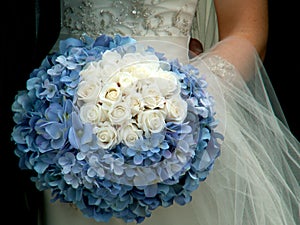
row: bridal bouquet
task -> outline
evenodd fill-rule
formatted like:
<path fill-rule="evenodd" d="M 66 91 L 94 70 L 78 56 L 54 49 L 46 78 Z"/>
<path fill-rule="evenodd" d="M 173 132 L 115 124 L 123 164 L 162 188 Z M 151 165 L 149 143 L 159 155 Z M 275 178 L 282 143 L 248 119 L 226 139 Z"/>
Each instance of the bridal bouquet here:
<path fill-rule="evenodd" d="M 15 124 L 12 134 L 12 138 L 16 144 L 15 154 L 19 157 L 19 165 L 21 169 L 30 169 L 34 174 L 32 179 L 39 190 L 51 189 L 54 201 L 60 201 L 74 204 L 78 208 L 88 217 L 92 217 L 97 221 L 108 221 L 113 216 L 128 222 L 132 221 L 141 222 L 160 206 L 168 207 L 175 203 L 183 205 L 191 201 L 191 194 L 208 175 L 220 153 L 220 149 L 218 141 L 219 135 L 215 130 L 217 124 L 214 117 L 213 98 L 206 90 L 207 83 L 198 69 L 188 64 L 184 65 L 177 60 L 166 59 L 163 54 L 149 46 L 141 46 L 133 39 L 129 37 L 102 35 L 95 39 L 87 37 L 83 40 L 70 38 L 60 42 L 60 51 L 50 54 L 45 58 L 40 67 L 33 70 L 27 82 L 26 89 L 18 93 L 12 106 Z"/>

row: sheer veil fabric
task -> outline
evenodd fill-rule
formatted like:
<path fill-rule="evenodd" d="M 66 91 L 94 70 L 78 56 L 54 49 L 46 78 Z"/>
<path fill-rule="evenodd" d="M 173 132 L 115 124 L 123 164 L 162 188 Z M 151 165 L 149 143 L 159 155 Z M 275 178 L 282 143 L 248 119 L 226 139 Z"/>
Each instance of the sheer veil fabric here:
<path fill-rule="evenodd" d="M 192 202 L 184 206 L 174 205 L 168 208 L 158 208 L 150 218 L 146 218 L 142 225 L 153 224 L 161 225 L 166 224 L 180 225 L 184 224 L 195 225 L 295 225 L 300 224 L 299 213 L 300 193 L 299 182 L 300 178 L 299 151 L 299 142 L 289 130 L 280 106 L 262 62 L 252 45 L 245 40 L 235 37 L 218 42 L 218 32 L 217 21 L 212 0 L 188 1 L 197 8 L 191 24 L 191 29 L 188 35 L 171 36 L 167 37 L 160 35 L 145 39 L 139 34 L 137 40 L 141 41 L 152 40 L 152 43 L 163 41 L 171 46 L 177 46 L 178 53 L 187 52 L 187 44 L 190 37 L 198 38 L 204 46 L 204 54 L 187 61 L 205 72 L 216 102 L 216 114 L 220 122 L 220 130 L 224 136 L 221 149 L 221 154 L 206 181 L 201 183 L 198 189 L 194 192 Z M 71 224 L 75 225 L 126 224 L 122 221 L 114 218 L 108 223 L 97 222 L 92 219 L 85 218 L 80 211 L 71 206 L 57 202 L 50 203 L 50 192 L 46 191 L 45 196 L 45 204 L 46 225 L 62 225 Z M 175 5 L 182 1 L 160 1 Z M 163 50 L 168 51 L 167 44 Z"/>

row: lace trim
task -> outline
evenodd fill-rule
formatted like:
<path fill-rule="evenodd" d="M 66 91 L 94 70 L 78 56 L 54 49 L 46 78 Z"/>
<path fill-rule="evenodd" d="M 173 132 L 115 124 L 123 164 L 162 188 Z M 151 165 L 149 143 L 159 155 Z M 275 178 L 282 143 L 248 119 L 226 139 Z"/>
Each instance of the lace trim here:
<path fill-rule="evenodd" d="M 233 65 L 221 57 L 216 55 L 212 55 L 214 56 L 210 56 L 203 59 L 206 64 L 212 72 L 221 78 L 227 81 L 232 81 L 236 76 L 236 70 L 234 66 L 235 65 Z"/>

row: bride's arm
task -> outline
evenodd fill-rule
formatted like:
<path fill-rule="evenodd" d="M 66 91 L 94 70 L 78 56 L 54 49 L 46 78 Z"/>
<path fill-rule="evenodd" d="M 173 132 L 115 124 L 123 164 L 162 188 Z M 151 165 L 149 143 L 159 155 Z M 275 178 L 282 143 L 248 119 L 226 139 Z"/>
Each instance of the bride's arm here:
<path fill-rule="evenodd" d="M 225 71 L 229 70 L 224 68 L 231 68 L 233 64 L 235 69 L 246 82 L 251 79 L 259 68 L 261 62 L 264 58 L 265 54 L 268 35 L 268 13 L 267 0 L 214 0 L 218 24 L 219 40 L 211 49 L 208 49 L 202 57 L 207 61 L 211 68 L 217 68 L 216 71 Z M 230 71 L 221 75 L 225 78 L 229 76 L 225 74 L 233 74 Z"/>
<path fill-rule="evenodd" d="M 249 41 L 255 48 L 262 59 L 264 58 L 265 54 L 267 41 L 268 31 L 268 4 L 267 0 L 214 0 L 218 20 L 219 32 L 220 41 L 233 36 L 243 38 Z"/>

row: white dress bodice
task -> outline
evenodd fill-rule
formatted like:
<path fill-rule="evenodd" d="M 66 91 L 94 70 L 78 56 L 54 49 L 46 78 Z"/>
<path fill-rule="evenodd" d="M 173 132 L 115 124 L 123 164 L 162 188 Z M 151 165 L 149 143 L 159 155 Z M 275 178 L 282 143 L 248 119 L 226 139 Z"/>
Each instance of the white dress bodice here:
<path fill-rule="evenodd" d="M 122 35 L 139 36 L 168 36 L 185 37 L 189 35 L 190 30 L 196 7 L 198 0 L 113 0 L 65 0 L 62 4 L 62 22 L 63 28 L 62 32 L 78 35 L 85 33 L 93 37 L 104 33 L 110 35 L 118 33 Z"/>
<path fill-rule="evenodd" d="M 58 41 L 52 50 L 57 50 L 59 45 L 59 40 L 65 39 L 69 37 L 73 37 L 80 38 L 84 35 L 94 38 L 102 34 L 113 36 L 113 35 L 118 34 L 125 36 L 130 36 L 139 41 L 149 44 L 157 50 L 164 48 L 168 49 L 168 53 L 164 54 L 167 58 L 178 56 L 181 61 L 188 62 L 188 47 L 192 25 L 196 10 L 199 0 L 105 0 L 64 0 L 61 4 L 61 29 Z"/>

